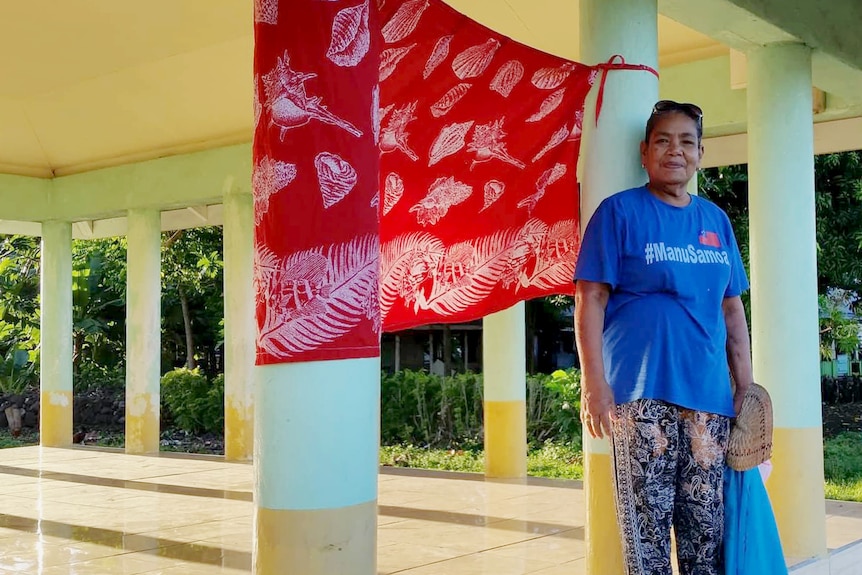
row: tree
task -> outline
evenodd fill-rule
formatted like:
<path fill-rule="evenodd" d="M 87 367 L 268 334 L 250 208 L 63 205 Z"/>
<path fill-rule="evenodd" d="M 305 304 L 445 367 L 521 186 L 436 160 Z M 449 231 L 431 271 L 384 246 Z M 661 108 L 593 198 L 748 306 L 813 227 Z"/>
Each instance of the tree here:
<path fill-rule="evenodd" d="M 815 157 L 815 193 L 818 270 L 818 291 L 825 294 L 828 288 L 836 287 L 857 291 L 862 290 L 862 152 L 846 152 Z M 749 266 L 749 240 L 747 167 L 743 165 L 703 169 L 700 176 L 700 193 L 726 211 L 734 228 L 746 268 Z"/>
<path fill-rule="evenodd" d="M 817 215 L 818 285 L 820 293 L 825 293 L 828 288 L 835 287 L 860 292 L 862 279 L 862 152 L 846 152 L 815 157 L 815 180 Z"/>
<path fill-rule="evenodd" d="M 163 236 L 162 257 L 163 287 L 163 312 L 166 339 L 175 343 L 180 342 L 185 351 L 185 366 L 189 369 L 197 368 L 197 336 L 203 339 L 207 350 L 213 350 L 221 340 L 220 333 L 223 317 L 223 267 L 222 230 L 218 226 L 177 231 Z"/>
<path fill-rule="evenodd" d="M 125 355 L 125 311 L 126 243 L 123 237 L 98 240 L 76 240 L 73 244 L 73 360 L 75 374 L 79 372 L 82 363 L 87 362 L 113 368 L 122 363 Z"/>
<path fill-rule="evenodd" d="M 821 360 L 830 361 L 835 360 L 837 352 L 847 354 L 854 352 L 860 346 L 860 332 L 862 325 L 854 312 L 854 305 L 859 299 L 855 292 L 838 288 L 832 288 L 825 294 L 819 295 L 820 327 L 820 350 Z"/>
<path fill-rule="evenodd" d="M 862 152 L 846 152 L 815 157 L 815 191 L 818 286 L 820 309 L 821 355 L 825 359 L 833 359 L 836 351 L 844 353 L 855 350 L 859 345 L 859 324 L 855 319 L 854 303 L 860 299 L 859 293 L 862 288 Z M 700 179 L 700 192 L 726 211 L 733 225 L 745 266 L 749 269 L 749 235 L 747 166 L 730 166 L 703 170 Z M 748 298 L 743 296 L 748 311 Z"/>
<path fill-rule="evenodd" d="M 0 236 L 0 356 L 4 356 L 13 348 L 36 350 L 40 342 L 39 331 L 40 327 L 39 310 L 40 276 L 40 246 L 38 237 L 8 236 Z"/>

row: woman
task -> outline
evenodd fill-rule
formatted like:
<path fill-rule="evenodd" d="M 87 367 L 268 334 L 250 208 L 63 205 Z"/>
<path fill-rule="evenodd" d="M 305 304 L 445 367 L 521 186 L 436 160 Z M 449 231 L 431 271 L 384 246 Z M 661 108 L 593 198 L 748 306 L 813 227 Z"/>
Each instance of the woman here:
<path fill-rule="evenodd" d="M 640 155 L 650 181 L 644 186 L 620 192 L 603 201 L 587 226 L 576 271 L 576 335 L 582 370 L 582 421 L 592 437 L 611 437 L 617 513 L 628 575 L 671 575 L 670 530 L 674 526 L 681 575 L 719 574 L 723 528 L 722 480 L 730 419 L 735 415 L 752 380 L 750 346 L 744 310 L 739 296 L 749 287 L 730 223 L 724 211 L 705 199 L 689 195 L 686 189 L 703 156 L 701 108 L 665 100 L 656 104 L 647 123 Z M 731 392 L 728 364 L 736 386 Z"/>

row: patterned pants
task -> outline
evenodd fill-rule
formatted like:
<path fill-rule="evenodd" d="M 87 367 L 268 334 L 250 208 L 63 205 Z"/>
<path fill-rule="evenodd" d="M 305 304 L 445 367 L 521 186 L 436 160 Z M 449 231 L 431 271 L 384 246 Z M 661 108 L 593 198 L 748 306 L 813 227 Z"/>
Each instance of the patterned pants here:
<path fill-rule="evenodd" d="M 721 571 L 721 560 L 724 516 L 723 507 L 723 469 L 729 430 L 729 420 L 726 416 L 688 410 L 656 400 L 644 399 L 617 406 L 618 418 L 614 425 L 612 442 L 617 517 L 620 524 L 627 575 L 672 575 L 670 533 L 673 525 L 677 547 L 677 557 L 681 575 L 718 575 Z"/>

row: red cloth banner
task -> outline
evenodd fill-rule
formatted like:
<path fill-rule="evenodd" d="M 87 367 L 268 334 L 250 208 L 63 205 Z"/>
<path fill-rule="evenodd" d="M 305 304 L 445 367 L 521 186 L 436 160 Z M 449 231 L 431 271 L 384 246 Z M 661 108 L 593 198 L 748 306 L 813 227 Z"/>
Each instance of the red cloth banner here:
<path fill-rule="evenodd" d="M 379 0 L 382 41 L 379 72 L 381 108 L 379 114 L 381 245 L 380 303 L 384 330 L 390 331 L 430 323 L 468 321 L 508 307 L 521 300 L 559 293 L 572 293 L 572 277 L 579 247 L 577 165 L 584 100 L 600 70 L 538 51 L 484 27 L 437 0 Z"/>
<path fill-rule="evenodd" d="M 377 116 L 380 36 L 375 0 L 330 1 L 322 0 L 255 0 L 253 189 L 255 221 L 255 272 L 258 364 L 368 357 L 378 356 L 381 321 L 378 300 L 379 254 L 378 216 L 376 200 L 379 166 L 373 118 Z"/>

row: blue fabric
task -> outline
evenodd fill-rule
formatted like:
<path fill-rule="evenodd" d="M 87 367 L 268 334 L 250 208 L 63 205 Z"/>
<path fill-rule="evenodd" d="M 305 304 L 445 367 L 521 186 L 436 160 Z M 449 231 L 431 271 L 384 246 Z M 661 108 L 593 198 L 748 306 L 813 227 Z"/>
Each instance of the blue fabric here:
<path fill-rule="evenodd" d="M 611 291 L 605 315 L 603 346 L 606 375 L 617 403 L 625 403 L 640 399 L 656 399 L 694 410 L 734 416 L 726 353 L 726 329 L 722 309 L 723 298 L 741 295 L 749 287 L 729 218 L 722 210 L 707 200 L 693 196 L 688 207 L 674 207 L 656 198 L 644 187 L 619 192 L 602 202 L 586 228 L 574 279 L 610 284 Z"/>
<path fill-rule="evenodd" d="M 742 472 L 725 467 L 724 478 L 725 518 L 724 549 L 725 575 L 787 575 L 788 573 L 771 505 L 759 471 L 756 467 Z"/>

